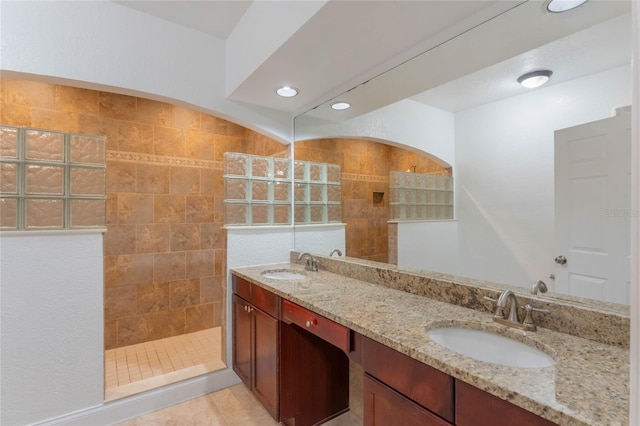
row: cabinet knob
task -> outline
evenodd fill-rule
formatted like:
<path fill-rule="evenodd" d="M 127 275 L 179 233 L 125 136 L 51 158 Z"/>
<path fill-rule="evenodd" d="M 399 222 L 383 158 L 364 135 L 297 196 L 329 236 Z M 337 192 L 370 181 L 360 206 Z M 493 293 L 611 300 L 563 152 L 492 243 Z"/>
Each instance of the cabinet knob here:
<path fill-rule="evenodd" d="M 313 320 L 307 320 L 306 323 L 306 327 L 308 327 L 308 328 L 318 323 L 317 322 L 314 318 Z"/>

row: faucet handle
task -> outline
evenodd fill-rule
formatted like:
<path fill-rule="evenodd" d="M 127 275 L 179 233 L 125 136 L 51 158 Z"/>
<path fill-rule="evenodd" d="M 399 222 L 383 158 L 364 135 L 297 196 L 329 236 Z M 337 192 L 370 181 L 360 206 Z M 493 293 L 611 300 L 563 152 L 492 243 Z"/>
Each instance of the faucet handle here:
<path fill-rule="evenodd" d="M 533 320 L 532 312 L 549 313 L 551 312 L 546 309 L 536 308 L 532 307 L 529 303 L 521 307 L 526 313 L 523 323 L 524 327 L 529 330 L 534 331 L 538 328 L 537 327 Z"/>
<path fill-rule="evenodd" d="M 483 296 L 483 299 L 493 302 L 496 306 L 496 310 L 494 316 L 494 318 L 499 318 L 504 319 L 505 317 L 502 307 L 498 306 L 497 301 L 497 299 L 489 297 L 490 296 Z"/>

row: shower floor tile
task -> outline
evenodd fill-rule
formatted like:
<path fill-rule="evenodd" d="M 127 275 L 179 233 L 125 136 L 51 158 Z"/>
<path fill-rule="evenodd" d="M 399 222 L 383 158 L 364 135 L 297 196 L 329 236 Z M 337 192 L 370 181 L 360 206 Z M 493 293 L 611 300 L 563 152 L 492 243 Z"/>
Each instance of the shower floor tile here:
<path fill-rule="evenodd" d="M 227 367 L 221 360 L 221 327 L 215 327 L 210 329 L 173 337 L 127 346 L 105 351 L 105 401 L 110 401 L 213 371 Z"/>

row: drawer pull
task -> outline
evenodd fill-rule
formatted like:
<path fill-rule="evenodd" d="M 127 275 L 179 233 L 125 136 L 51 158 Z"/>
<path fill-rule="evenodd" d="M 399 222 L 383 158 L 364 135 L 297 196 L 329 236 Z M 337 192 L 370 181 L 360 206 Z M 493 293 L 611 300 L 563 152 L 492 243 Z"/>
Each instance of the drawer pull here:
<path fill-rule="evenodd" d="M 313 319 L 314 320 L 307 320 L 306 323 L 306 327 L 308 328 L 314 325 L 317 325 L 317 320 Z"/>

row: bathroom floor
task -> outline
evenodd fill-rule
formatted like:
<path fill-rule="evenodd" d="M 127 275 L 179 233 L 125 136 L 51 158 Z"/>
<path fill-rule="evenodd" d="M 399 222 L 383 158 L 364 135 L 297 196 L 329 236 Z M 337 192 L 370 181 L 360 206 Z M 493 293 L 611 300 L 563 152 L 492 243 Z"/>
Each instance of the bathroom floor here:
<path fill-rule="evenodd" d="M 202 425 L 215 426 L 274 426 L 278 425 L 268 413 L 255 398 L 245 385 L 240 384 L 163 409 L 118 424 L 115 426 L 198 426 Z M 362 420 L 350 413 L 346 413 L 333 420 L 324 424 L 324 426 L 362 426 Z"/>
<path fill-rule="evenodd" d="M 105 401 L 110 401 L 213 371 L 227 367 L 221 360 L 221 327 L 216 327 L 192 333 L 118 348 L 105 351 Z"/>

